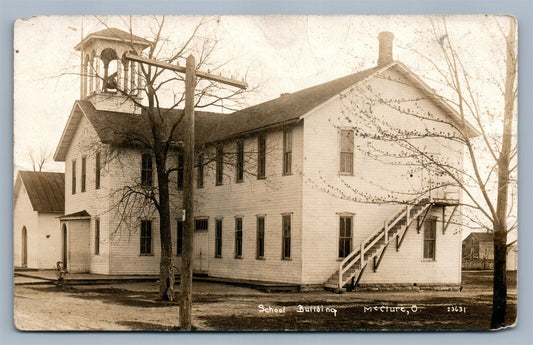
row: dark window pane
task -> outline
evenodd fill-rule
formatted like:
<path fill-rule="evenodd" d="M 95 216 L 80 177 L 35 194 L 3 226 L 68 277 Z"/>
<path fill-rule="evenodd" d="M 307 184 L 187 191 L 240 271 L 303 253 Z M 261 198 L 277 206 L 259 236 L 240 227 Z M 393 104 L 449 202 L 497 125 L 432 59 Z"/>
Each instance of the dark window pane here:
<path fill-rule="evenodd" d="M 260 178 L 264 178 L 266 175 L 266 140 L 265 136 L 262 135 L 258 137 L 258 168 L 257 177 Z"/>
<path fill-rule="evenodd" d="M 197 171 L 197 188 L 202 188 L 204 183 L 204 158 L 203 153 L 200 153 L 199 152 L 197 166 L 198 164 Z"/>
<path fill-rule="evenodd" d="M 152 162 L 152 156 L 149 154 L 143 154 L 142 156 L 141 177 L 141 185 L 147 187 L 152 186 L 152 177 L 153 173 Z"/>
<path fill-rule="evenodd" d="M 178 156 L 177 178 L 177 187 L 178 189 L 182 189 L 183 188 L 184 176 L 184 155 L 180 153 Z"/>
<path fill-rule="evenodd" d="M 215 257 L 220 258 L 222 255 L 222 220 L 218 219 L 220 220 L 216 220 L 215 235 Z"/>
<path fill-rule="evenodd" d="M 284 131 L 284 139 L 283 144 L 284 142 L 283 151 L 283 174 L 291 174 L 292 166 L 292 130 L 289 129 Z"/>
<path fill-rule="evenodd" d="M 183 251 L 183 230 L 184 222 L 182 221 L 178 221 L 177 226 L 177 255 L 181 255 Z"/>
<path fill-rule="evenodd" d="M 75 194 L 76 192 L 76 160 L 73 160 L 72 163 L 72 184 L 72 194 Z"/>
<path fill-rule="evenodd" d="M 216 152 L 216 185 L 222 185 L 223 183 L 223 155 L 224 155 L 223 151 L 223 147 L 221 145 L 217 147 Z"/>
<path fill-rule="evenodd" d="M 81 171 L 82 169 L 81 176 L 81 192 L 85 192 L 86 190 L 86 157 L 82 157 L 82 164 Z"/>
<path fill-rule="evenodd" d="M 242 141 L 238 141 L 237 144 L 237 162 L 236 181 L 239 182 L 243 181 L 244 173 L 244 142 Z"/>
<path fill-rule="evenodd" d="M 282 242 L 282 259 L 289 259 L 291 256 L 291 216 L 289 215 L 284 215 L 282 219 L 282 237 L 283 235 Z"/>
<path fill-rule="evenodd" d="M 196 219 L 195 222 L 195 231 L 207 231 L 208 229 L 208 219 Z"/>
<path fill-rule="evenodd" d="M 95 162 L 95 168 L 96 172 L 95 179 L 95 189 L 99 189 L 100 187 L 100 179 L 101 169 L 100 152 L 98 152 L 96 153 Z"/>

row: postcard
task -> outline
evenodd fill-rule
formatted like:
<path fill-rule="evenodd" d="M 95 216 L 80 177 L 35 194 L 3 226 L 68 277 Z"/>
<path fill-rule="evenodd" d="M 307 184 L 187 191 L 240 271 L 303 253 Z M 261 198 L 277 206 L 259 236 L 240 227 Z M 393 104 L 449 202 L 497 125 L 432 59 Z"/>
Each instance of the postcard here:
<path fill-rule="evenodd" d="M 497 15 L 368 16 L 356 15 L 162 16 L 38 16 L 14 22 L 14 323 L 18 330 L 67 331 L 343 331 L 484 330 L 514 327 L 517 317 L 517 20 L 511 16 Z"/>

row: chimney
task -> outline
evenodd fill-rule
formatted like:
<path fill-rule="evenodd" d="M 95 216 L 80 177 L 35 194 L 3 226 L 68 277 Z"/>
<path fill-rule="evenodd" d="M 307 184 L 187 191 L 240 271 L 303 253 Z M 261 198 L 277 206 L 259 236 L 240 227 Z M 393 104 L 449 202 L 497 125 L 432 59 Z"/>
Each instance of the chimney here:
<path fill-rule="evenodd" d="M 392 62 L 393 60 L 392 55 L 393 41 L 394 37 L 393 33 L 389 32 L 380 32 L 378 36 L 379 42 L 379 56 L 377 64 L 379 66 L 383 66 Z"/>

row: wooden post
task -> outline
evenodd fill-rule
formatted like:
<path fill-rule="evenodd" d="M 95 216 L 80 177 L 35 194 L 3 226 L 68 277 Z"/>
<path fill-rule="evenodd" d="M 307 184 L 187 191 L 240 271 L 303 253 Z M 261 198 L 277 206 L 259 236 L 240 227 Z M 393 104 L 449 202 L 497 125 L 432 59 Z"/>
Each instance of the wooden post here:
<path fill-rule="evenodd" d="M 195 151 L 194 144 L 195 139 L 194 126 L 194 95 L 196 78 L 195 73 L 195 59 L 191 54 L 186 61 L 185 96 L 185 124 L 186 132 L 184 159 L 184 177 L 183 202 L 185 213 L 185 220 L 183 232 L 183 250 L 181 266 L 179 325 L 181 330 L 191 330 L 192 298 L 192 262 L 193 240 L 194 204 L 193 174 L 194 164 L 194 155 Z"/>
<path fill-rule="evenodd" d="M 342 275 L 342 271 L 343 267 L 342 262 L 340 265 L 339 263 L 338 279 L 339 289 L 343 288 L 342 287 L 342 281 L 343 283 Z"/>
<path fill-rule="evenodd" d="M 360 257 L 361 267 L 362 269 L 365 260 L 364 257 L 365 252 L 364 251 L 364 241 L 362 241 L 360 247 Z"/>
<path fill-rule="evenodd" d="M 388 241 L 388 221 L 386 220 L 384 224 L 384 231 L 385 231 L 384 235 L 385 243 L 389 242 Z"/>

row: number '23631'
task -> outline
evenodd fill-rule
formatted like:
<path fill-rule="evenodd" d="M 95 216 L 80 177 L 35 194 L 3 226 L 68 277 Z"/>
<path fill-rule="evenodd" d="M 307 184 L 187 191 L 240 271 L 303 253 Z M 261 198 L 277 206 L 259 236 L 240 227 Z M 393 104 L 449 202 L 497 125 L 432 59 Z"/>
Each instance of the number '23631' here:
<path fill-rule="evenodd" d="M 452 313 L 466 313 L 466 307 L 460 306 L 448 306 L 447 308 L 447 312 Z"/>

